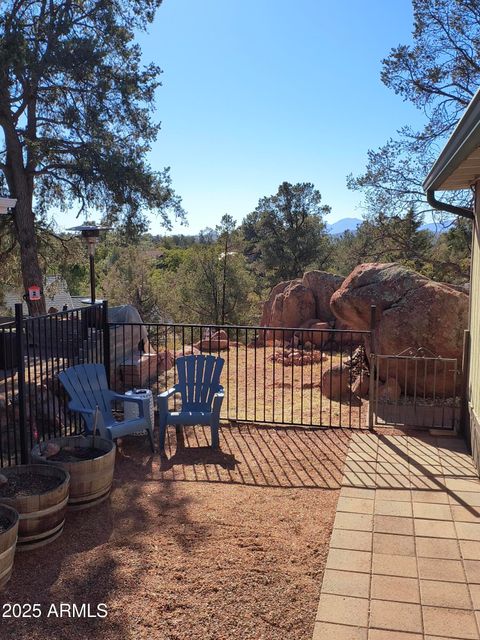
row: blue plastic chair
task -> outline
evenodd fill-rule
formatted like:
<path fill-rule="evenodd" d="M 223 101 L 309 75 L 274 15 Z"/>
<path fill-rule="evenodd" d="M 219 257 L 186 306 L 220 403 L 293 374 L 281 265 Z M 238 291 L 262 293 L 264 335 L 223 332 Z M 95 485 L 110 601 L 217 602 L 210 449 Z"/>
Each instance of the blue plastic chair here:
<path fill-rule="evenodd" d="M 177 384 L 157 397 L 158 406 L 160 437 L 160 450 L 164 452 L 167 425 L 209 425 L 211 429 L 212 448 L 217 448 L 219 444 L 218 432 L 221 406 L 224 398 L 224 390 L 220 383 L 220 377 L 224 362 L 222 358 L 211 355 L 190 355 L 177 358 L 176 363 L 178 378 Z M 181 394 L 181 411 L 168 411 L 168 399 L 175 394 Z"/>
<path fill-rule="evenodd" d="M 149 398 L 142 399 L 116 393 L 109 389 L 105 368 L 103 364 L 80 364 L 71 367 L 59 373 L 59 379 L 70 397 L 69 410 L 80 413 L 84 421 L 87 433 L 92 433 L 95 422 L 95 416 L 97 412 L 97 429 L 102 437 L 113 439 L 140 431 L 146 430 L 149 437 L 151 447 L 154 452 L 153 427 L 149 418 Z M 116 421 L 112 412 L 112 405 L 113 401 L 130 402 L 139 405 L 138 417 L 122 421 Z"/>

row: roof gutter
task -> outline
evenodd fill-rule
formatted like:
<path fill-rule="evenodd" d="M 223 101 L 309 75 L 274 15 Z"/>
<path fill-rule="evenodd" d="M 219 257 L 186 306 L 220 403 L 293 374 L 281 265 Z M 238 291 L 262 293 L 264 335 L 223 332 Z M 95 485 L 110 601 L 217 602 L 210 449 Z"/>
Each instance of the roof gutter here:
<path fill-rule="evenodd" d="M 428 204 L 433 208 L 437 210 L 443 211 L 466 218 L 470 220 L 475 220 L 474 215 L 472 210 L 468 208 L 462 207 L 457 206 L 442 202 L 436 199 L 434 189 L 427 189 L 426 194 Z"/>

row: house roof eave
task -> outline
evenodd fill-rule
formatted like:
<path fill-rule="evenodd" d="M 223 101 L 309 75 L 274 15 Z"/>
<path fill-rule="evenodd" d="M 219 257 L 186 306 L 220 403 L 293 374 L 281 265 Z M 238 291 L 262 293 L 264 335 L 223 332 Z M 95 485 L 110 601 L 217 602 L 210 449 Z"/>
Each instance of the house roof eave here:
<path fill-rule="evenodd" d="M 462 176 L 457 179 L 454 184 L 447 181 L 452 175 L 480 146 L 480 88 L 475 94 L 445 146 L 432 167 L 423 184 L 424 191 L 465 189 L 470 187 L 476 175 L 480 175 L 480 158 L 470 161 L 469 171 L 462 172 Z"/>

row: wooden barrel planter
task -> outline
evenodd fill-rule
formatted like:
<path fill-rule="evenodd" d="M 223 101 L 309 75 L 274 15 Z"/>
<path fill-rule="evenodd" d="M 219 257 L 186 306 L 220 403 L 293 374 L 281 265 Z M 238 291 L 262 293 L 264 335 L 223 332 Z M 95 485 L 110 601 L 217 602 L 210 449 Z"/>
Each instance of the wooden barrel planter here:
<path fill-rule="evenodd" d="M 15 509 L 19 514 L 17 551 L 29 550 L 49 544 L 60 536 L 64 528 L 66 507 L 68 502 L 70 477 L 67 471 L 50 465 L 36 464 L 20 465 L 2 469 L 2 473 L 8 480 L 7 484 L 0 486 L 0 502 Z M 12 496 L 12 487 L 19 487 Z"/>
<path fill-rule="evenodd" d="M 3 589 L 11 577 L 18 533 L 19 516 L 17 511 L 5 505 L 0 505 L 0 590 Z"/>
<path fill-rule="evenodd" d="M 60 449 L 59 453 L 51 457 L 47 458 L 41 455 L 41 445 L 35 446 L 32 451 L 32 461 L 41 462 L 66 470 L 70 475 L 70 495 L 68 503 L 69 510 L 82 510 L 99 504 L 108 498 L 113 480 L 116 448 L 114 442 L 96 436 L 93 443 L 93 436 L 71 436 L 67 437 L 49 439 L 48 444 L 57 445 Z M 78 451 L 78 457 L 74 454 Z M 91 455 L 89 451 L 95 451 Z"/>

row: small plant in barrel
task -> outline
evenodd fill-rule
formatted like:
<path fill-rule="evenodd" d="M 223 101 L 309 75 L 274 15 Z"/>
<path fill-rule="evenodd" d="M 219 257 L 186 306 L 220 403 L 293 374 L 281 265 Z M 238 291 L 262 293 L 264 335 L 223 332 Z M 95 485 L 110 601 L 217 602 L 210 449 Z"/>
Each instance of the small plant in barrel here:
<path fill-rule="evenodd" d="M 96 434 L 99 412 L 98 406 L 95 412 L 94 426 L 92 434 L 87 436 L 81 435 L 55 438 L 38 444 L 32 449 L 32 457 L 34 461 L 61 468 L 68 472 L 71 476 L 70 489 L 69 510 L 81 510 L 98 504 L 108 498 L 112 486 L 115 460 L 115 446 L 113 442 Z"/>

